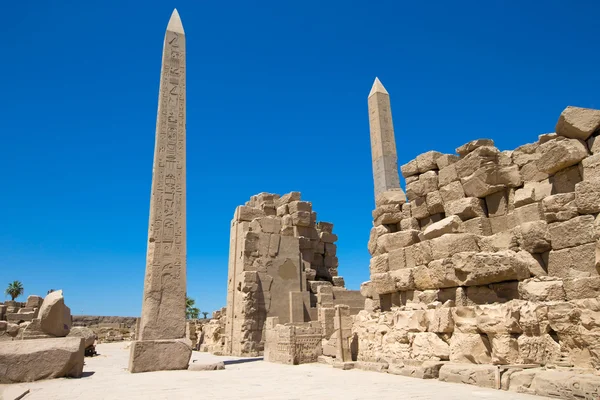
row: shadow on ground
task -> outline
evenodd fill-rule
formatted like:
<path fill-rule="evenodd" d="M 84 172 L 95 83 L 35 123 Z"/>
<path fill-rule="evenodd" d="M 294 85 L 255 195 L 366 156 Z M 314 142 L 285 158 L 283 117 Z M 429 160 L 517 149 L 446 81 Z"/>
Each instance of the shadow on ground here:
<path fill-rule="evenodd" d="M 231 360 L 224 361 L 222 362 L 226 365 L 239 364 L 251 362 L 261 361 L 265 358 L 261 357 L 258 357 L 254 358 L 247 358 L 243 359 Z"/>

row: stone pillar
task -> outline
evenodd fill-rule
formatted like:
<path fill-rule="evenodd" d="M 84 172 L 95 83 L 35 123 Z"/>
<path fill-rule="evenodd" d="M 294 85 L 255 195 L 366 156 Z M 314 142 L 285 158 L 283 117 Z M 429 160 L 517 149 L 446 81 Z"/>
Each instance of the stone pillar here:
<path fill-rule="evenodd" d="M 336 359 L 343 362 L 351 361 L 350 344 L 350 340 L 352 332 L 352 318 L 350 315 L 350 308 L 346 305 L 335 305 L 334 329 L 336 330 L 337 336 Z"/>
<path fill-rule="evenodd" d="M 375 196 L 383 192 L 400 188 L 400 184 L 397 161 L 397 156 L 393 125 L 391 111 L 390 98 L 388 93 L 377 77 L 368 96 L 368 102 L 371 146 Z"/>
<path fill-rule="evenodd" d="M 167 27 L 163 50 L 152 183 L 146 268 L 142 312 L 136 341 L 132 343 L 129 364 L 129 372 L 187 369 L 192 349 L 185 336 L 186 256 L 186 144 L 185 35 L 178 11 L 174 10 Z"/>

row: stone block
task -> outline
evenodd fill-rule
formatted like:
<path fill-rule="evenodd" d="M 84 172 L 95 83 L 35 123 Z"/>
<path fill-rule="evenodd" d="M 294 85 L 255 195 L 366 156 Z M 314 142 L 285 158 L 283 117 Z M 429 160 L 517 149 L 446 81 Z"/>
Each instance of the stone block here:
<path fill-rule="evenodd" d="M 407 247 L 405 249 L 406 268 L 413 268 L 417 266 L 429 264 L 433 259 L 431 242 L 427 240 Z"/>
<path fill-rule="evenodd" d="M 600 135 L 596 134 L 598 135 L 592 136 L 587 140 L 588 147 L 590 151 L 592 154 L 596 154 L 600 153 L 600 138 L 599 140 Z"/>
<path fill-rule="evenodd" d="M 445 211 L 447 215 L 454 215 L 459 216 L 461 220 L 465 221 L 472 218 L 481 217 L 486 217 L 485 204 L 482 199 L 477 198 L 473 197 L 464 198 L 445 203 Z"/>
<path fill-rule="evenodd" d="M 372 289 L 376 294 L 380 295 L 397 292 L 395 280 L 388 271 L 385 273 L 376 273 L 371 275 L 371 283 Z"/>
<path fill-rule="evenodd" d="M 334 243 L 336 242 L 338 238 L 337 235 L 327 232 L 320 232 L 319 237 L 320 240 L 325 243 Z"/>
<path fill-rule="evenodd" d="M 266 215 L 264 211 L 260 209 L 255 208 L 246 206 L 239 206 L 236 208 L 234 220 L 239 222 L 246 221 L 251 221 L 256 218 L 265 217 Z"/>
<path fill-rule="evenodd" d="M 416 198 L 425 196 L 426 194 L 425 188 L 422 182 L 418 181 L 415 181 L 410 183 L 406 185 L 406 195 L 408 200 L 413 202 Z"/>
<path fill-rule="evenodd" d="M 68 335 L 72 323 L 70 309 L 65 305 L 62 290 L 57 290 L 47 295 L 43 302 L 38 314 L 40 321 L 40 327 L 44 333 L 58 337 L 63 337 Z"/>
<path fill-rule="evenodd" d="M 527 182 L 531 182 L 540 181 L 549 178 L 550 174 L 543 172 L 539 170 L 537 165 L 537 161 L 532 161 L 520 167 L 520 173 L 523 181 Z"/>
<path fill-rule="evenodd" d="M 599 271 L 595 265 L 596 261 L 595 256 L 595 249 L 596 245 L 592 243 L 558 250 L 553 250 L 549 252 L 547 265 L 548 267 L 548 275 L 559 277 L 564 279 L 597 276 Z"/>
<path fill-rule="evenodd" d="M 557 250 L 581 245 L 594 242 L 598 238 L 594 231 L 594 224 L 595 218 L 591 215 L 582 215 L 564 222 L 556 222 L 548 225 L 548 231 L 552 245 L 552 249 Z"/>
<path fill-rule="evenodd" d="M 404 178 L 419 174 L 419 171 L 416 159 L 409 161 L 408 163 L 401 166 L 401 172 Z"/>
<path fill-rule="evenodd" d="M 534 188 L 530 186 L 518 189 L 515 191 L 514 204 L 516 208 L 526 205 L 534 203 L 535 201 L 534 196 L 535 198 Z"/>
<path fill-rule="evenodd" d="M 374 286 L 371 281 L 366 281 L 368 282 L 363 282 L 360 287 L 360 291 L 361 295 L 367 298 L 371 298 L 375 297 L 376 293 L 374 289 Z"/>
<path fill-rule="evenodd" d="M 381 253 L 389 252 L 398 248 L 409 246 L 419 241 L 419 231 L 415 230 L 409 230 L 407 231 L 401 231 L 387 234 L 382 236 L 377 239 L 377 247 Z"/>
<path fill-rule="evenodd" d="M 531 204 L 516 208 L 513 214 L 514 216 L 514 226 L 523 224 L 527 222 L 539 221 L 540 220 L 545 220 L 545 217 L 541 203 L 536 202 L 536 203 Z"/>
<path fill-rule="evenodd" d="M 174 339 L 172 340 L 155 340 L 133 341 L 130 346 L 129 372 L 134 373 L 155 371 L 178 370 L 183 370 L 187 369 L 192 352 L 191 346 L 182 339 Z"/>
<path fill-rule="evenodd" d="M 312 212 L 312 205 L 310 202 L 302 201 L 292 201 L 288 203 L 288 205 L 289 213 L 292 214 L 298 212 L 308 212 L 308 213 Z"/>
<path fill-rule="evenodd" d="M 549 223 L 568 220 L 579 215 L 577 211 L 577 207 L 575 203 L 575 193 L 565 193 L 561 194 L 557 194 L 544 198 L 542 205 L 546 220 Z"/>
<path fill-rule="evenodd" d="M 538 144 L 542 144 L 555 139 L 559 136 L 557 134 L 553 132 L 553 133 L 540 134 L 538 137 Z"/>
<path fill-rule="evenodd" d="M 437 166 L 439 170 L 440 170 L 448 166 L 453 164 L 459 160 L 459 156 L 451 154 L 441 154 L 436 160 Z"/>
<path fill-rule="evenodd" d="M 455 181 L 460 181 L 456 170 L 456 166 L 453 164 L 444 167 L 439 171 L 438 176 L 438 184 L 440 187 L 445 186 Z"/>
<path fill-rule="evenodd" d="M 419 175 L 419 182 L 423 185 L 424 194 L 434 191 L 438 190 L 438 175 L 436 171 L 428 171 Z"/>
<path fill-rule="evenodd" d="M 520 225 L 520 247 L 530 253 L 543 253 L 552 249 L 551 241 L 552 235 L 548 229 L 548 224 L 544 221 L 533 221 L 531 222 L 527 222 Z"/>
<path fill-rule="evenodd" d="M 409 333 L 409 339 L 411 342 L 411 356 L 417 360 L 448 360 L 450 351 L 449 349 L 449 345 L 445 342 L 437 335 L 431 332 L 420 332 L 418 333 Z"/>
<path fill-rule="evenodd" d="M 518 288 L 521 299 L 529 301 L 565 301 L 565 292 L 562 280 L 554 277 L 535 277 L 519 282 Z"/>
<path fill-rule="evenodd" d="M 600 129 L 600 110 L 599 110 L 569 106 L 561 113 L 555 129 L 557 134 L 564 137 L 574 139 L 586 140 L 594 133 Z"/>
<path fill-rule="evenodd" d="M 489 221 L 493 234 L 501 233 L 509 230 L 514 227 L 514 215 L 515 214 L 511 213 L 506 215 L 494 217 L 489 217 Z"/>
<path fill-rule="evenodd" d="M 392 213 L 385 213 L 380 215 L 374 220 L 374 224 L 375 226 L 384 225 L 395 225 L 401 222 L 402 218 L 402 213 L 400 212 L 396 212 Z"/>
<path fill-rule="evenodd" d="M 436 308 L 438 309 L 427 310 L 428 328 L 428 332 L 441 333 L 452 333 L 454 330 L 454 320 L 451 307 Z"/>
<path fill-rule="evenodd" d="M 596 153 L 598 154 L 593 155 L 582 160 L 583 180 L 589 180 L 600 179 L 600 153 Z"/>
<path fill-rule="evenodd" d="M 461 224 L 461 220 L 457 215 L 452 215 L 428 226 L 423 233 L 423 237 L 426 239 L 431 239 L 442 236 L 447 233 L 456 233 L 459 231 Z"/>
<path fill-rule="evenodd" d="M 600 376 L 596 375 L 560 370 L 548 370 L 539 371 L 534 376 L 529 387 L 529 392 L 534 393 L 539 396 L 543 396 L 549 398 L 558 398 L 572 400 L 578 400 L 583 399 L 588 400 L 594 400 L 600 398 Z"/>
<path fill-rule="evenodd" d="M 436 214 L 430 215 L 420 220 L 419 221 L 419 228 L 423 231 L 428 227 L 433 224 L 440 221 L 444 218 L 444 214 L 443 213 L 440 213 Z"/>
<path fill-rule="evenodd" d="M 543 333 L 545 334 L 532 336 L 528 335 L 520 335 L 517 340 L 519 351 L 519 355 L 522 363 L 538 364 L 543 365 L 554 362 L 560 357 L 560 346 L 549 334 Z"/>
<path fill-rule="evenodd" d="M 461 146 L 456 149 L 456 152 L 462 157 L 464 157 L 478 148 L 483 146 L 488 147 L 493 147 L 495 142 L 491 139 L 476 139 Z"/>
<path fill-rule="evenodd" d="M 506 187 L 506 183 L 503 178 L 509 170 L 505 168 L 501 168 L 497 164 L 485 165 L 472 174 L 464 178 L 460 178 L 466 197 L 477 197 L 482 198 L 494 193 L 502 190 Z M 517 169 L 516 172 L 518 175 L 518 168 L 515 164 L 513 167 Z M 521 180 L 520 173 L 517 180 Z M 518 184 L 514 184 L 514 186 L 518 186 Z"/>
<path fill-rule="evenodd" d="M 374 221 L 384 214 L 390 214 L 401 213 L 401 205 L 399 204 L 390 204 L 388 205 L 381 205 L 376 207 L 372 212 L 372 217 Z M 401 219 L 401 215 L 400 218 L 398 219 Z"/>
<path fill-rule="evenodd" d="M 442 187 L 441 186 L 439 191 L 443 202 L 446 203 L 464 198 L 465 196 L 464 191 L 462 185 L 459 181 L 454 181 Z"/>
<path fill-rule="evenodd" d="M 582 140 L 559 138 L 540 145 L 540 150 L 541 156 L 536 162 L 538 170 L 549 174 L 553 174 L 561 170 L 576 164 L 589 155 L 586 145 Z"/>
<path fill-rule="evenodd" d="M 487 337 L 477 333 L 464 333 L 455 331 L 450 339 L 450 362 L 473 364 L 487 364 L 491 363 L 491 346 Z M 440 371 L 440 380 L 442 375 L 442 371 Z"/>
<path fill-rule="evenodd" d="M 552 186 L 552 194 L 569 193 L 575 191 L 576 184 L 582 181 L 581 164 L 578 164 L 571 167 L 566 168 L 557 172 L 549 178 L 549 181 Z"/>
<path fill-rule="evenodd" d="M 400 226 L 400 230 L 404 231 L 407 230 L 411 230 L 416 229 L 416 230 L 420 229 L 419 221 L 415 218 L 411 217 L 410 218 L 406 218 L 401 220 L 399 226 Z"/>
<path fill-rule="evenodd" d="M 389 270 L 395 270 L 400 269 L 407 268 L 406 252 L 405 248 L 399 248 L 384 254 L 388 256 L 386 259 L 387 261 L 387 270 L 383 271 L 384 267 L 383 265 L 378 265 L 375 267 L 376 271 L 374 272 L 386 272 Z M 380 264 L 384 261 L 383 260 L 379 261 L 378 259 L 377 263 Z M 375 256 L 371 260 L 371 264 L 373 264 Z"/>
<path fill-rule="evenodd" d="M 444 212 L 444 204 L 439 191 L 435 190 L 427 193 L 426 197 L 426 201 L 429 214 L 432 215 Z"/>
<path fill-rule="evenodd" d="M 520 167 L 538 159 L 540 155 L 537 151 L 539 147 L 539 143 L 530 143 L 518 147 L 511 153 L 512 162 Z"/>
<path fill-rule="evenodd" d="M 413 273 L 413 269 L 409 268 L 402 269 L 398 269 L 390 272 L 390 276 L 395 282 L 396 290 L 401 291 L 414 290 L 415 286 Z"/>
<path fill-rule="evenodd" d="M 564 289 L 567 301 L 574 300 L 592 298 L 596 298 L 600 296 L 600 276 L 594 276 L 590 277 L 586 277 L 570 279 L 566 279 L 564 282 Z"/>
<path fill-rule="evenodd" d="M 481 236 L 488 236 L 492 235 L 492 228 L 490 223 L 489 218 L 483 217 L 477 217 L 468 220 L 462 223 L 462 230 L 463 232 Z"/>
<path fill-rule="evenodd" d="M 370 234 L 368 245 L 368 250 L 371 255 L 375 254 L 377 250 L 377 241 L 379 237 L 384 235 L 390 232 L 388 228 L 380 225 L 381 226 L 376 226 L 371 229 Z"/>
<path fill-rule="evenodd" d="M 400 205 L 406 203 L 406 196 L 404 192 L 399 188 L 392 190 L 388 190 L 377 194 L 376 199 L 376 205 L 377 207 L 385 205 L 399 204 Z"/>
<path fill-rule="evenodd" d="M 440 368 L 439 375 L 439 380 L 443 382 L 447 382 L 467 384 L 487 388 L 496 389 L 496 379 L 497 367 L 489 365 L 449 364 L 447 363 Z"/>
<path fill-rule="evenodd" d="M 448 258 L 443 260 L 435 260 L 426 265 L 420 265 L 413 269 L 413 278 L 416 289 L 421 290 L 427 290 L 456 287 L 460 285 L 460 281 L 456 276 L 452 263 Z"/>
<path fill-rule="evenodd" d="M 579 213 L 584 214 L 600 212 L 600 179 L 596 180 L 584 181 L 576 184 L 575 189 L 575 203 Z"/>
<path fill-rule="evenodd" d="M 43 302 L 43 298 L 39 296 L 34 295 L 30 295 L 27 299 L 25 307 L 30 308 L 40 308 Z"/>
<path fill-rule="evenodd" d="M 420 220 L 429 216 L 430 214 L 427 206 L 426 197 L 418 197 L 411 201 L 411 213 L 413 217 Z"/>
<path fill-rule="evenodd" d="M 381 255 L 372 257 L 370 260 L 370 264 L 369 267 L 371 275 L 377 273 L 384 273 L 389 271 L 389 267 L 388 260 L 390 253 L 386 253 Z M 400 251 L 403 252 L 403 249 L 399 249 L 392 252 L 392 253 Z"/>
<path fill-rule="evenodd" d="M 0 342 L 0 365 L 4 366 L 0 379 L 0 383 L 32 382 L 37 380 L 64 377 L 80 378 L 83 372 L 85 347 L 83 338 L 55 338 L 51 339 L 24 340 Z"/>
<path fill-rule="evenodd" d="M 475 235 L 461 233 L 457 233 L 455 234 L 446 234 L 431 240 L 432 256 L 434 260 L 450 257 L 456 253 L 474 251 L 479 251 Z"/>
<path fill-rule="evenodd" d="M 437 170 L 437 163 L 436 161 L 442 154 L 436 151 L 428 151 L 428 152 L 421 154 L 416 157 L 416 160 L 418 171 L 421 174 L 431 170 Z"/>
<path fill-rule="evenodd" d="M 473 252 L 459 253 L 452 255 L 452 262 L 456 275 L 460 281 L 462 286 L 475 286 L 486 285 L 491 283 L 515 280 L 522 280 L 530 277 L 529 268 L 522 260 L 517 257 L 515 252 L 509 251 L 493 253 L 480 252 L 478 253 Z"/>
<path fill-rule="evenodd" d="M 489 217 L 493 217 L 505 215 L 508 213 L 508 191 L 504 190 L 492 194 L 485 197 L 485 202 Z"/>

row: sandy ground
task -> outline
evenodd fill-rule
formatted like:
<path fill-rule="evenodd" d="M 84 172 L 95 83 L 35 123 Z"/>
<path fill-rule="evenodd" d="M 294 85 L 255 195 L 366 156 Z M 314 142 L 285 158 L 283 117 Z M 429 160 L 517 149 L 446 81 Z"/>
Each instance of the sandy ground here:
<path fill-rule="evenodd" d="M 86 358 L 84 377 L 77 379 L 58 379 L 20 384 L 31 391 L 23 400 L 83 399 L 87 400 L 112 399 L 260 399 L 264 400 L 273 399 L 300 400 L 331 399 L 356 400 L 375 399 L 442 399 L 446 400 L 487 399 L 539 400 L 544 398 L 465 385 L 440 382 L 436 380 L 424 380 L 381 373 L 356 370 L 343 371 L 324 364 L 307 364 L 292 366 L 242 359 L 235 357 L 222 357 L 204 353 L 194 352 L 192 358 L 201 363 L 212 363 L 218 361 L 239 361 L 235 363 L 226 363 L 226 369 L 218 371 L 171 371 L 131 374 L 127 371 L 129 353 L 126 342 L 97 345 L 98 357 Z"/>

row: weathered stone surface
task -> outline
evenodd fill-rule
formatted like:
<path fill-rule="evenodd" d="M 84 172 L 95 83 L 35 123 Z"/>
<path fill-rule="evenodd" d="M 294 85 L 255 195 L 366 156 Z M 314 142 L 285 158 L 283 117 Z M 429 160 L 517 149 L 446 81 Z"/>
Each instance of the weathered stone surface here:
<path fill-rule="evenodd" d="M 411 213 L 413 217 L 420 220 L 429 217 L 430 215 L 429 211 L 427 206 L 426 197 L 417 197 L 411 201 Z"/>
<path fill-rule="evenodd" d="M 523 206 L 515 209 L 513 214 L 514 220 L 514 225 L 521 225 L 527 222 L 537 221 L 541 220 L 545 220 L 545 216 L 540 202 L 535 202 L 535 203 Z"/>
<path fill-rule="evenodd" d="M 591 215 L 583 215 L 564 222 L 558 222 L 548 225 L 548 230 L 552 244 L 552 248 L 555 250 L 559 250 L 564 248 L 577 246 L 593 242 L 597 239 L 593 228 L 595 218 Z"/>
<path fill-rule="evenodd" d="M 423 233 L 424 239 L 432 239 L 443 235 L 447 233 L 456 233 L 459 231 L 461 220 L 458 216 L 452 215 L 438 222 L 434 223 L 427 227 Z"/>
<path fill-rule="evenodd" d="M 564 193 L 560 194 L 557 194 L 544 198 L 542 202 L 543 210 L 545 214 L 545 218 L 548 223 L 561 221 L 565 221 L 578 216 L 577 207 L 575 203 L 575 193 Z"/>
<path fill-rule="evenodd" d="M 560 345 L 548 334 L 543 334 L 539 336 L 520 335 L 517 339 L 520 357 L 522 363 L 528 363 L 546 365 L 544 364 L 552 363 L 560 357 Z"/>
<path fill-rule="evenodd" d="M 480 365 L 458 364 L 447 363 L 440 368 L 439 375 L 439 380 L 445 382 L 461 383 L 488 388 L 496 388 L 495 383 L 496 367 L 488 365 Z"/>
<path fill-rule="evenodd" d="M 371 275 L 371 285 L 376 294 L 382 294 L 393 293 L 397 291 L 396 287 L 396 283 L 394 279 L 389 272 L 384 273 L 375 273 Z"/>
<path fill-rule="evenodd" d="M 492 350 L 492 364 L 498 365 L 517 364 L 520 362 L 520 358 L 517 338 L 511 335 L 505 334 L 494 334 L 492 335 L 488 335 Z"/>
<path fill-rule="evenodd" d="M 589 155 L 585 143 L 577 139 L 570 139 L 558 138 L 555 140 L 547 142 L 541 145 L 539 149 L 541 153 L 540 157 L 536 162 L 537 168 L 541 171 L 549 174 L 553 174 L 563 169 L 579 163 L 583 159 Z"/>
<path fill-rule="evenodd" d="M 445 186 L 455 181 L 460 181 L 456 170 L 456 166 L 453 164 L 445 167 L 439 170 L 438 175 L 438 183 L 439 187 Z"/>
<path fill-rule="evenodd" d="M 62 337 L 67 336 L 71 327 L 71 318 L 70 309 L 65 305 L 62 290 L 58 290 L 48 294 L 45 298 L 38 314 L 40 321 L 40 326 L 43 332 L 58 337 Z"/>
<path fill-rule="evenodd" d="M 551 242 L 551 235 L 548 230 L 548 224 L 544 221 L 535 221 L 531 222 L 527 222 L 521 225 L 519 230 L 520 234 L 520 244 L 521 248 L 531 253 L 542 253 L 551 250 L 552 247 Z"/>
<path fill-rule="evenodd" d="M 224 370 L 225 366 L 224 362 L 217 362 L 215 363 L 209 364 L 193 363 L 189 365 L 188 370 L 193 371 L 207 371 L 220 370 Z"/>
<path fill-rule="evenodd" d="M 579 213 L 583 214 L 600 212 L 600 179 L 595 180 L 585 181 L 576 184 L 575 189 L 575 203 Z"/>
<path fill-rule="evenodd" d="M 0 364 L 4 367 L 3 372 L 0 376 L 0 383 L 30 382 L 38 380 L 62 377 L 80 377 L 83 371 L 84 359 L 84 338 L 55 338 L 53 339 L 46 339 L 0 342 Z"/>
<path fill-rule="evenodd" d="M 435 214 L 444 213 L 444 204 L 439 191 L 436 190 L 431 192 L 427 193 L 426 197 L 426 201 L 429 214 L 433 215 Z"/>
<path fill-rule="evenodd" d="M 492 229 L 489 218 L 485 217 L 476 217 L 463 222 L 462 225 L 462 230 L 463 232 L 481 236 L 488 236 L 493 234 Z"/>
<path fill-rule="evenodd" d="M 422 332 L 420 333 L 414 333 L 409 335 L 411 342 L 411 353 L 413 359 L 420 360 L 449 360 L 450 348 L 448 344 L 438 337 L 435 333 L 429 332 Z"/>
<path fill-rule="evenodd" d="M 520 296 L 523 300 L 534 301 L 565 301 L 565 292 L 562 280 L 552 277 L 536 277 L 519 282 L 519 292 Z"/>
<path fill-rule="evenodd" d="M 462 286 L 476 286 L 505 281 L 514 280 L 523 280 L 530 276 L 528 266 L 517 257 L 515 253 L 510 250 L 496 253 L 488 253 L 482 252 L 478 253 L 472 252 L 459 253 L 452 256 L 452 263 L 454 267 L 456 275 L 459 279 Z"/>
<path fill-rule="evenodd" d="M 494 146 L 494 141 L 491 139 L 478 139 L 467 143 L 461 146 L 456 149 L 457 154 L 463 157 L 474 151 L 476 149 L 483 146 L 492 147 Z"/>
<path fill-rule="evenodd" d="M 129 372 L 133 373 L 154 371 L 177 370 L 187 369 L 192 352 L 191 346 L 183 340 L 151 340 L 135 341 L 131 343 L 130 351 Z"/>
<path fill-rule="evenodd" d="M 393 250 L 411 245 L 419 241 L 418 231 L 414 230 L 408 231 L 401 231 L 393 233 L 386 234 L 382 236 L 377 239 L 377 250 L 382 253 L 389 252 Z"/>
<path fill-rule="evenodd" d="M 30 295 L 29 297 L 28 295 L 27 301 L 25 307 L 30 308 L 40 308 L 43 302 L 43 298 L 39 296 L 34 295 Z"/>
<path fill-rule="evenodd" d="M 403 269 L 398 269 L 390 272 L 390 277 L 394 280 L 397 291 L 404 291 L 411 290 L 415 289 L 415 286 L 413 273 L 413 269 L 409 268 L 405 268 Z"/>
<path fill-rule="evenodd" d="M 464 333 L 455 331 L 450 339 L 450 356 L 449 358 L 451 362 L 477 364 L 487 364 L 491 363 L 491 346 L 486 336 L 475 333 Z"/>
<path fill-rule="evenodd" d="M 594 135 L 596 136 L 591 136 L 587 141 L 588 147 L 590 151 L 592 154 L 596 154 L 600 153 L 600 139 L 598 139 L 600 135 Z"/>
<path fill-rule="evenodd" d="M 591 298 L 596 298 L 600 296 L 600 276 L 594 276 L 590 277 L 587 277 L 568 279 L 564 281 L 564 289 L 566 297 L 566 300 L 573 300 Z"/>
<path fill-rule="evenodd" d="M 371 274 L 389 272 L 388 258 L 390 254 L 386 253 L 381 255 L 372 257 L 370 261 L 369 269 Z M 398 249 L 397 251 L 403 251 L 403 249 Z"/>
<path fill-rule="evenodd" d="M 489 216 L 492 217 L 506 215 L 508 212 L 508 193 L 505 189 L 504 191 L 500 191 L 487 196 L 485 199 L 487 211 Z"/>
<path fill-rule="evenodd" d="M 368 245 L 368 250 L 371 255 L 374 255 L 377 251 L 377 240 L 383 235 L 389 233 L 389 229 L 387 227 L 380 225 L 381 226 L 376 226 L 371 229 L 370 234 Z"/>
<path fill-rule="evenodd" d="M 600 153 L 591 156 L 586 158 L 582 160 L 582 179 L 587 180 L 600 179 Z"/>
<path fill-rule="evenodd" d="M 446 234 L 431 240 L 432 256 L 434 260 L 446 258 L 451 256 L 456 253 L 474 251 L 479 251 L 479 249 L 475 236 L 470 234 L 457 233 L 455 234 Z"/>
<path fill-rule="evenodd" d="M 416 159 L 409 161 L 408 163 L 401 166 L 401 172 L 404 178 L 419 174 L 419 172 Z"/>
<path fill-rule="evenodd" d="M 462 185 L 459 181 L 454 181 L 440 188 L 439 192 L 442 199 L 445 204 L 457 200 L 461 199 L 465 197 L 464 191 Z"/>
<path fill-rule="evenodd" d="M 97 336 L 92 329 L 85 327 L 72 327 L 67 337 L 79 337 L 84 339 L 84 344 L 85 348 L 92 346 L 96 342 Z"/>
<path fill-rule="evenodd" d="M 569 278 L 589 277 L 598 275 L 598 270 L 595 264 L 595 249 L 596 245 L 592 243 L 558 250 L 553 250 L 549 252 L 548 261 L 548 274 L 551 276 L 556 276 L 564 279 Z"/>
<path fill-rule="evenodd" d="M 400 221 L 400 230 L 404 231 L 407 230 L 412 230 L 416 229 L 416 230 L 420 229 L 419 221 L 415 218 L 409 217 L 411 218 L 405 218 Z"/>
<path fill-rule="evenodd" d="M 377 207 L 385 205 L 399 204 L 400 205 L 406 203 L 406 196 L 403 191 L 399 188 L 392 190 L 387 190 L 377 194 L 376 199 L 376 205 Z"/>
<path fill-rule="evenodd" d="M 443 155 L 436 151 L 430 151 L 421 154 L 416 157 L 417 166 L 419 173 L 423 174 L 424 173 L 431 170 L 437 170 L 437 164 L 436 160 Z"/>
<path fill-rule="evenodd" d="M 398 172 L 396 147 L 389 94 L 378 79 L 376 78 L 368 97 L 369 121 L 375 196 L 388 190 L 400 188 L 400 184 Z"/>
<path fill-rule="evenodd" d="M 584 140 L 588 139 L 592 134 L 600 129 L 600 110 L 599 110 L 569 106 L 561 113 L 555 129 L 558 135 L 568 138 Z"/>
<path fill-rule="evenodd" d="M 477 197 L 482 198 L 494 193 L 502 190 L 508 187 L 519 187 L 522 183 L 522 178 L 517 165 L 503 166 L 493 164 L 487 165 L 479 169 L 473 174 L 461 179 L 465 195 L 469 197 Z"/>
<path fill-rule="evenodd" d="M 485 217 L 486 213 L 484 209 L 485 205 L 482 199 L 472 197 L 464 198 L 445 203 L 445 211 L 447 215 L 457 215 L 461 220 L 465 221 L 471 218 L 480 217 Z"/>
<path fill-rule="evenodd" d="M 436 159 L 436 163 L 439 170 L 440 170 L 448 166 L 453 164 L 459 160 L 459 156 L 451 154 L 442 154 Z"/>
<path fill-rule="evenodd" d="M 577 372 L 545 370 L 537 372 L 533 378 L 528 388 L 529 392 L 533 393 L 537 395 L 570 400 L 578 400 L 582 399 L 589 400 L 594 400 L 600 397 L 600 376 L 596 375 L 575 373 Z M 510 390 L 513 391 L 512 378 L 511 383 Z M 517 386 L 514 391 L 519 391 Z"/>

